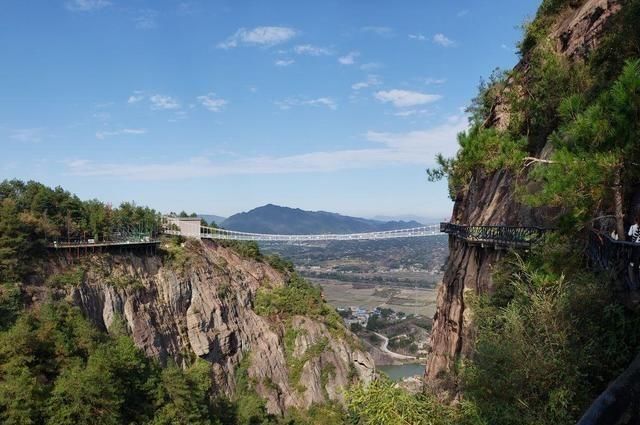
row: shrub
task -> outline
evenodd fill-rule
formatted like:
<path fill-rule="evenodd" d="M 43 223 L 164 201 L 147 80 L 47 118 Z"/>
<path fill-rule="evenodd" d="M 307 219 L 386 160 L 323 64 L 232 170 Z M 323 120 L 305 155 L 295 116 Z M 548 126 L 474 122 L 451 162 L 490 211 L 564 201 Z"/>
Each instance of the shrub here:
<path fill-rule="evenodd" d="M 489 423 L 498 425 L 537 424 L 573 424 L 596 396 L 629 364 L 640 346 L 640 317 L 621 306 L 611 288 L 597 276 L 585 271 L 584 265 L 573 261 L 577 251 L 575 245 L 551 241 L 541 248 L 541 252 L 525 260 L 514 258 L 499 268 L 504 272 L 496 276 L 496 289 L 493 295 L 482 296 L 471 302 L 475 322 L 478 327 L 473 361 L 467 362 L 462 369 L 463 386 L 466 397 L 475 403 Z"/>
<path fill-rule="evenodd" d="M 71 286 L 74 287 L 80 286 L 84 281 L 85 276 L 86 272 L 85 268 L 79 266 L 77 267 L 71 268 L 63 272 L 56 274 L 51 275 L 48 279 L 47 283 L 51 286 L 55 288 L 62 288 Z"/>
<path fill-rule="evenodd" d="M 351 416 L 352 423 L 360 425 L 384 425 L 401 424 L 424 425 L 487 425 L 481 418 L 473 405 L 464 401 L 459 405 L 453 406 L 440 403 L 433 397 L 425 394 L 413 395 L 399 388 L 392 382 L 386 378 L 380 378 L 368 384 L 359 384 L 352 387 L 346 394 L 348 409 Z"/>
<path fill-rule="evenodd" d="M 290 279 L 284 286 L 272 289 L 260 289 L 256 296 L 254 308 L 257 314 L 265 316 L 279 316 L 283 318 L 299 315 L 317 319 L 325 323 L 332 331 L 342 335 L 344 331 L 342 320 L 336 310 L 325 302 L 322 296 L 321 288 L 313 285 L 296 274 L 293 274 Z"/>

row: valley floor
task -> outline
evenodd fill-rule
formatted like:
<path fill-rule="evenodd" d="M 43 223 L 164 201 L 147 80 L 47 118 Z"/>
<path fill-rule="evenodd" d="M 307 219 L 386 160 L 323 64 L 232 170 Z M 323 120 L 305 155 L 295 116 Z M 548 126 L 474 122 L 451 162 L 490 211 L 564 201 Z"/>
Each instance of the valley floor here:
<path fill-rule="evenodd" d="M 391 308 L 396 311 L 432 318 L 435 312 L 436 306 L 437 288 L 412 288 L 383 285 L 365 285 L 328 279 L 308 278 L 312 282 L 321 285 L 326 300 L 336 308 L 347 308 L 355 306 L 371 310 L 377 307 Z"/>

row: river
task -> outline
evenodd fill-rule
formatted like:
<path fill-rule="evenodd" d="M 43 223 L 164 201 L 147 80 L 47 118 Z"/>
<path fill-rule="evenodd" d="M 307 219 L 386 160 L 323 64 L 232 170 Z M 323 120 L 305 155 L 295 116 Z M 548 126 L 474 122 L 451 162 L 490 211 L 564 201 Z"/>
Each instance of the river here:
<path fill-rule="evenodd" d="M 410 364 L 379 366 L 377 369 L 383 372 L 389 376 L 391 380 L 395 381 L 399 381 L 404 378 L 413 376 L 417 375 L 422 376 L 424 373 L 425 365 L 421 363 L 408 363 Z"/>

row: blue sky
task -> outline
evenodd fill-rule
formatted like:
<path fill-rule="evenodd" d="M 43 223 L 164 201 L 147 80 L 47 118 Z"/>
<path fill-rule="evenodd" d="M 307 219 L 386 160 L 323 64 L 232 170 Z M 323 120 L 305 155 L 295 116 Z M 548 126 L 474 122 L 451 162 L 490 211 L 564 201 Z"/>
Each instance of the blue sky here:
<path fill-rule="evenodd" d="M 0 178 L 35 179 L 51 186 L 60 185 L 84 198 L 96 198 L 116 204 L 127 199 L 164 211 L 183 210 L 228 215 L 267 203 L 365 216 L 410 214 L 442 219 L 451 213 L 445 182 L 428 183 L 424 173 L 438 151 L 451 155 L 457 150 L 455 134 L 467 127 L 463 110 L 475 93 L 479 79 L 496 67 L 511 68 L 516 62 L 515 44 L 521 35 L 519 25 L 534 14 L 540 0 L 375 1 L 355 0 L 289 1 L 5 0 L 0 18 L 0 148 Z"/>

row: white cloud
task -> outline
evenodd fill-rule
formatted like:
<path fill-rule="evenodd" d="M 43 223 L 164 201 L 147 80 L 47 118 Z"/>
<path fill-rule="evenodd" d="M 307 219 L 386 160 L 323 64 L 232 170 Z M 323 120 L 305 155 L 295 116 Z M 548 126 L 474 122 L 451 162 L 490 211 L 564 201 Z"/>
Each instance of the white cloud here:
<path fill-rule="evenodd" d="M 372 33 L 381 36 L 385 37 L 389 37 L 393 35 L 393 31 L 392 28 L 385 26 L 366 26 L 361 28 L 361 32 Z"/>
<path fill-rule="evenodd" d="M 408 107 L 430 103 L 437 101 L 443 97 L 439 95 L 428 94 L 412 91 L 396 89 L 385 91 L 379 91 L 374 94 L 375 98 L 384 103 L 391 103 L 396 107 L 402 108 L 403 107 Z"/>
<path fill-rule="evenodd" d="M 406 110 L 398 111 L 393 113 L 394 116 L 403 117 L 408 117 L 416 115 L 426 115 L 430 113 L 431 112 L 425 109 L 420 109 L 418 110 Z"/>
<path fill-rule="evenodd" d="M 343 65 L 352 65 L 354 64 L 356 59 L 360 54 L 360 53 L 356 51 L 353 51 L 343 56 L 338 58 L 338 62 Z"/>
<path fill-rule="evenodd" d="M 286 67 L 292 65 L 295 61 L 292 59 L 279 59 L 274 62 L 275 65 L 281 67 Z"/>
<path fill-rule="evenodd" d="M 133 20 L 135 23 L 136 28 L 141 29 L 153 29 L 157 27 L 157 20 L 158 12 L 154 10 L 148 9 L 139 11 L 139 13 Z"/>
<path fill-rule="evenodd" d="M 245 45 L 264 46 L 268 47 L 283 43 L 293 38 L 298 33 L 295 29 L 287 27 L 271 26 L 262 26 L 251 29 L 241 28 L 223 42 L 218 43 L 217 47 L 224 49 L 234 48 L 240 45 Z"/>
<path fill-rule="evenodd" d="M 315 46 L 308 44 L 303 45 L 296 45 L 293 49 L 296 54 L 303 55 L 317 56 L 330 55 L 331 51 L 327 48 Z"/>
<path fill-rule="evenodd" d="M 15 129 L 10 132 L 10 138 L 13 140 L 24 143 L 38 143 L 42 141 L 44 137 L 42 133 L 42 128 L 25 128 L 23 129 Z"/>
<path fill-rule="evenodd" d="M 456 135 L 468 127 L 467 117 L 463 116 L 455 116 L 448 119 L 445 123 L 429 129 L 400 133 L 368 131 L 364 137 L 374 145 L 368 148 L 331 151 L 319 151 L 279 157 L 267 156 L 259 156 L 216 163 L 207 157 L 196 157 L 171 163 L 138 164 L 134 163 L 102 163 L 80 159 L 69 161 L 66 163 L 69 174 L 81 176 L 105 176 L 133 180 L 153 180 L 184 179 L 226 175 L 251 175 L 334 172 L 338 170 L 376 168 L 383 166 L 412 165 L 423 167 L 432 164 L 436 153 L 442 153 L 446 156 L 453 155 L 457 149 Z"/>
<path fill-rule="evenodd" d="M 215 93 L 207 93 L 209 94 L 198 96 L 197 98 L 204 107 L 210 111 L 215 112 L 219 112 L 224 106 L 228 104 L 228 101 L 224 99 L 218 98 L 215 95 Z"/>
<path fill-rule="evenodd" d="M 118 130 L 110 131 L 100 131 L 96 132 L 96 138 L 102 140 L 108 137 L 123 135 L 139 135 L 144 134 L 148 131 L 144 128 L 138 129 L 132 129 L 126 128 Z"/>
<path fill-rule="evenodd" d="M 409 34 L 408 37 L 410 39 L 420 41 L 425 41 L 426 39 L 426 38 L 423 34 L 417 33 L 419 34 Z"/>
<path fill-rule="evenodd" d="M 375 62 L 370 62 L 360 65 L 360 69 L 364 71 L 370 71 L 376 69 L 378 69 L 382 67 L 382 64 Z"/>
<path fill-rule="evenodd" d="M 332 99 L 328 97 L 321 97 L 313 99 L 289 98 L 282 100 L 274 102 L 276 106 L 283 110 L 288 110 L 295 106 L 323 106 L 333 110 L 337 110 L 337 103 Z"/>
<path fill-rule="evenodd" d="M 157 94 L 150 97 L 149 98 L 152 105 L 152 109 L 160 110 L 164 110 L 177 109 L 181 107 L 177 100 L 170 96 Z"/>
<path fill-rule="evenodd" d="M 70 0 L 65 3 L 65 6 L 68 10 L 73 11 L 85 12 L 95 10 L 101 9 L 110 5 L 111 5 L 111 2 L 107 0 Z"/>
<path fill-rule="evenodd" d="M 462 17 L 467 15 L 470 11 L 467 9 L 462 9 L 464 10 L 460 10 L 457 14 L 457 17 Z"/>
<path fill-rule="evenodd" d="M 429 77 L 424 79 L 424 84 L 427 85 L 437 85 L 444 84 L 447 80 L 443 78 L 433 78 Z"/>
<path fill-rule="evenodd" d="M 380 85 L 382 82 L 377 75 L 368 75 L 366 80 L 356 83 L 355 83 L 351 86 L 353 90 L 358 90 L 374 86 Z"/>
<path fill-rule="evenodd" d="M 144 100 L 145 97 L 142 91 L 134 91 L 134 93 L 130 96 L 129 97 L 127 101 L 128 104 L 134 104 Z"/>
<path fill-rule="evenodd" d="M 433 42 L 441 46 L 446 47 L 450 47 L 455 45 L 455 42 L 447 37 L 443 34 L 442 33 L 438 33 L 433 36 Z"/>

